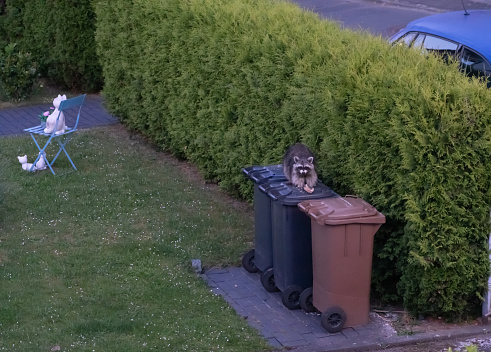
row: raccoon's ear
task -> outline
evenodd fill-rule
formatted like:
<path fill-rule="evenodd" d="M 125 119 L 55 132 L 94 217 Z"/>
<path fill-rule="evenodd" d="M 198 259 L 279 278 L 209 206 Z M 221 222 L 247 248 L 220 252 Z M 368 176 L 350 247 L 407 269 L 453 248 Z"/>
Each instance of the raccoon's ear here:
<path fill-rule="evenodd" d="M 299 161 L 299 157 L 298 156 L 294 156 L 293 161 L 294 159 L 294 163 L 297 163 Z"/>
<path fill-rule="evenodd" d="M 307 159 L 309 163 L 313 163 L 314 159 L 313 157 L 310 157 Z"/>

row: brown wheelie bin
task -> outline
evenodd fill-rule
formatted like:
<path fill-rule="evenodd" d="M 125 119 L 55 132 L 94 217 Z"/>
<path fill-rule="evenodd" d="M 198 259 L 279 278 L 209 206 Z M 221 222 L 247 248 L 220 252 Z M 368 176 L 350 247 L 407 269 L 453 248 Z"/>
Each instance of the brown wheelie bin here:
<path fill-rule="evenodd" d="M 385 216 L 379 212 L 372 206 L 360 198 L 347 196 L 336 198 L 328 198 L 301 202 L 297 206 L 311 218 L 313 276 L 312 303 L 321 313 L 321 324 L 327 332 L 338 332 L 344 327 L 350 327 L 367 324 L 369 320 L 369 304 L 371 273 L 374 235 L 385 221 Z"/>

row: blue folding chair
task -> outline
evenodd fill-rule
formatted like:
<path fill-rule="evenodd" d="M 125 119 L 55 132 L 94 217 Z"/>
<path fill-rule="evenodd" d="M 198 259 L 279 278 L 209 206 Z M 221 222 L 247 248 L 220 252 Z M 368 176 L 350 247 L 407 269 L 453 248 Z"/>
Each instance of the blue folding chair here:
<path fill-rule="evenodd" d="M 36 164 L 42 156 L 45 160 L 46 164 L 54 175 L 56 175 L 52 167 L 53 164 L 61 152 L 62 150 L 64 152 L 74 169 L 77 170 L 72 160 L 66 150 L 65 147 L 77 129 L 79 121 L 81 109 L 85 99 L 86 94 L 69 99 L 61 101 L 58 109 L 59 113 L 57 118 L 55 127 L 51 133 L 44 133 L 45 126 L 41 125 L 25 129 L 24 131 L 29 132 L 37 147 L 40 151 L 30 170 L 28 171 L 33 171 Z M 57 134 L 56 133 L 61 114 L 63 111 L 66 121 L 73 115 L 72 111 L 77 113 L 75 123 L 72 128 L 68 127 L 64 132 Z M 60 147 L 57 153 L 50 163 L 46 157 L 46 149 L 53 139 L 56 141 Z M 43 148 L 41 148 L 34 135 L 49 137 Z"/>

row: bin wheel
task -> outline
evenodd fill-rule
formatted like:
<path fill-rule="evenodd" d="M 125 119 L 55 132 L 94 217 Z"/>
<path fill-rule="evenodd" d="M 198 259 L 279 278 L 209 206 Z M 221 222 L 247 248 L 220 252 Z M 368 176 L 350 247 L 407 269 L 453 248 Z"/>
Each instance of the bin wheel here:
<path fill-rule="evenodd" d="M 289 309 L 292 310 L 301 308 L 300 307 L 299 299 L 302 291 L 301 287 L 297 285 L 293 285 L 288 287 L 282 293 L 282 301 L 285 306 Z"/>
<path fill-rule="evenodd" d="M 255 273 L 259 271 L 255 264 L 255 249 L 252 249 L 246 253 L 242 258 L 242 265 L 245 269 L 246 270 L 251 273 Z"/>
<path fill-rule="evenodd" d="M 275 283 L 274 276 L 273 268 L 268 269 L 262 273 L 260 279 L 263 286 L 268 292 L 275 292 L 279 291 Z"/>
<path fill-rule="evenodd" d="M 346 320 L 346 315 L 343 309 L 339 307 L 331 307 L 322 313 L 321 318 L 321 325 L 327 332 L 331 333 L 335 333 L 341 331 Z"/>
<path fill-rule="evenodd" d="M 314 288 L 310 287 L 306 289 L 300 294 L 299 301 L 299 303 L 302 310 L 308 313 L 316 312 L 316 308 L 314 307 L 313 300 L 313 289 Z"/>

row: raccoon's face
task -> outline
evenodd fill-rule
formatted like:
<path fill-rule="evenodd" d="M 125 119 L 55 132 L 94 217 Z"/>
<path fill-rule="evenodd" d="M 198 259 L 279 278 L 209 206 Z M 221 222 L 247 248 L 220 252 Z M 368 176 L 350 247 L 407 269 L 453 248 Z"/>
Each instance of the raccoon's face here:
<path fill-rule="evenodd" d="M 294 163 L 293 168 L 295 172 L 304 177 L 308 175 L 310 171 L 314 168 L 313 161 L 313 157 L 309 157 L 305 159 L 295 156 L 294 159 Z"/>

